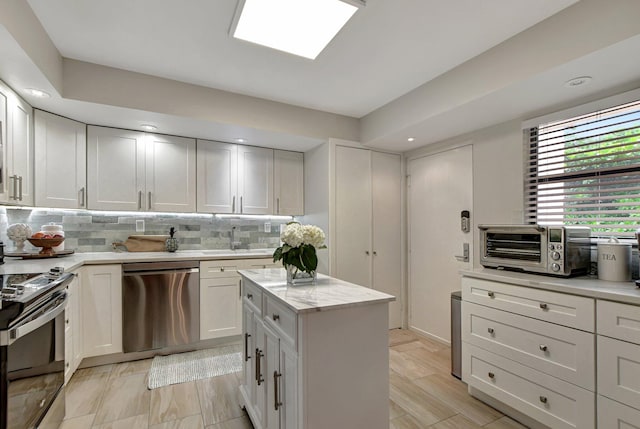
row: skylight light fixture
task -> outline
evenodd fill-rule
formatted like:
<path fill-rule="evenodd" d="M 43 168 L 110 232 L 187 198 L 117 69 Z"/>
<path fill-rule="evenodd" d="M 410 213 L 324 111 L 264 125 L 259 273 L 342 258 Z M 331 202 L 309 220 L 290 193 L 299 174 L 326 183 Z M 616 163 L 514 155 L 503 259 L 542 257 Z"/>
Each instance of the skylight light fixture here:
<path fill-rule="evenodd" d="M 233 37 L 314 60 L 359 8 L 365 5 L 365 0 L 240 0 L 231 31 Z"/>

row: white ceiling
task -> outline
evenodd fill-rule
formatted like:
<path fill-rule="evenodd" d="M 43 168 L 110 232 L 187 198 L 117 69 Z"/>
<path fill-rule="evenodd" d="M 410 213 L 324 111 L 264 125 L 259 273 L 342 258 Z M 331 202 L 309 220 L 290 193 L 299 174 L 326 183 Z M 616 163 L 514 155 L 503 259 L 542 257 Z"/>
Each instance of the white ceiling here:
<path fill-rule="evenodd" d="M 74 0 L 28 0 L 29 4 L 61 54 L 65 57 L 315 109 L 359 118 L 487 50 L 572 4 L 578 0 L 454 0 L 367 0 L 367 6 L 359 11 L 315 61 L 308 60 L 234 39 L 228 33 L 238 0 L 120 0 L 98 1 Z"/>

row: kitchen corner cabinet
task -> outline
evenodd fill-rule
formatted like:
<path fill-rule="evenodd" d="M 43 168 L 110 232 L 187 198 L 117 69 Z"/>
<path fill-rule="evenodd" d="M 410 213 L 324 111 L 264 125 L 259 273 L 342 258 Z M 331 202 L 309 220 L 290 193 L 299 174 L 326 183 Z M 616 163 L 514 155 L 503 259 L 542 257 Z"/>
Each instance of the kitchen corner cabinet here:
<path fill-rule="evenodd" d="M 88 126 L 87 165 L 89 173 L 87 181 L 88 195 L 88 208 L 95 209 L 133 211 L 194 212 L 196 208 L 195 149 L 195 140 L 180 137 L 152 134 L 133 131 L 93 126 Z"/>
<path fill-rule="evenodd" d="M 67 208 L 71 209 L 86 208 L 86 125 L 76 121 L 36 109 L 34 115 L 35 165 L 35 205 L 42 207 Z"/>
<path fill-rule="evenodd" d="M 274 214 L 279 215 L 304 215 L 304 153 L 279 150 L 274 150 Z"/>
<path fill-rule="evenodd" d="M 399 155 L 372 151 L 365 149 L 343 146 L 335 146 L 335 232 L 332 236 L 335 244 L 332 256 L 332 275 L 338 278 L 396 296 L 401 296 L 400 286 L 402 281 L 401 240 L 401 204 L 402 186 L 401 159 Z M 401 327 L 402 322 L 401 299 L 389 304 L 389 328 Z"/>
<path fill-rule="evenodd" d="M 120 264 L 114 265 L 97 265 L 82 267 L 81 272 L 81 289 L 80 293 L 82 329 L 82 352 L 83 358 L 123 352 L 122 339 L 122 269 Z"/>
<path fill-rule="evenodd" d="M 33 109 L 6 86 L 0 82 L 0 103 L 5 104 L 0 109 L 0 122 L 2 122 L 2 145 L 5 167 L 2 172 L 2 200 L 10 204 L 25 205 L 32 206 L 34 202 L 33 185 Z"/>
<path fill-rule="evenodd" d="M 236 214 L 273 214 L 273 150 L 264 148 L 231 144 L 213 141 L 197 140 L 198 187 L 197 212 Z"/>

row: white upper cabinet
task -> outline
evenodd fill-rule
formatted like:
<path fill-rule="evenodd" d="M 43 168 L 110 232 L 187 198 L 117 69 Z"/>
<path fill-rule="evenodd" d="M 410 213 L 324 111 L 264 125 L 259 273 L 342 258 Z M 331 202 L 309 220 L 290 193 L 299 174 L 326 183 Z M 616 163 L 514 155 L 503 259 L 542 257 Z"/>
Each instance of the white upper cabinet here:
<path fill-rule="evenodd" d="M 273 201 L 273 149 L 237 145 L 212 141 L 198 140 L 198 195 L 197 212 L 237 214 L 273 214 L 274 210 Z"/>
<path fill-rule="evenodd" d="M 35 110 L 34 118 L 35 152 L 35 205 L 44 207 L 67 208 L 73 209 L 86 207 L 86 125 L 79 122 L 39 110 Z"/>
<path fill-rule="evenodd" d="M 279 215 L 304 215 L 304 154 L 297 152 L 274 150 L 274 214 Z"/>
<path fill-rule="evenodd" d="M 197 211 L 212 213 L 236 213 L 237 186 L 237 145 L 211 141 L 198 140 L 197 145 Z"/>
<path fill-rule="evenodd" d="M 146 145 L 146 209 L 163 212 L 195 212 L 196 208 L 196 145 L 195 140 L 181 137 L 147 134 Z"/>
<path fill-rule="evenodd" d="M 88 177 L 87 181 L 88 193 L 88 207 L 94 209 L 138 211 L 194 212 L 195 206 L 195 140 L 170 136 L 161 136 L 126 130 L 88 126 Z"/>
<path fill-rule="evenodd" d="M 33 189 L 33 108 L 21 99 L 7 87 L 0 83 L 0 92 L 3 96 L 0 102 L 5 105 L 0 110 L 6 110 L 0 118 L 3 128 L 2 132 L 5 169 L 2 174 L 3 188 L 3 201 L 13 204 L 24 205 L 33 205 L 34 200 Z"/>
<path fill-rule="evenodd" d="M 238 146 L 238 191 L 240 199 L 239 213 L 246 214 L 264 214 L 268 215 L 274 213 L 273 200 L 273 150 L 269 149 L 249 146 Z"/>

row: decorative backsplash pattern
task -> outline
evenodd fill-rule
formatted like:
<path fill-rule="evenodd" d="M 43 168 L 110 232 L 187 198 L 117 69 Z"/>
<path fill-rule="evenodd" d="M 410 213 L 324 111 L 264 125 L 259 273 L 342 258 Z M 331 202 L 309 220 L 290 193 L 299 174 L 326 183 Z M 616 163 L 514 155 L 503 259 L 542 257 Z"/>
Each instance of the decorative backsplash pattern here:
<path fill-rule="evenodd" d="M 247 249 L 274 248 L 279 245 L 280 226 L 285 224 L 291 220 L 281 217 L 273 218 L 221 217 L 212 215 L 184 214 L 129 213 L 73 210 L 44 209 L 26 209 L 0 206 L 0 238 L 5 244 L 5 250 L 10 253 L 14 247 L 13 242 L 7 238 L 6 230 L 9 225 L 16 223 L 29 224 L 34 232 L 40 230 L 41 226 L 51 222 L 62 225 L 65 233 L 65 249 L 74 249 L 78 252 L 90 252 L 113 251 L 112 243 L 126 240 L 129 235 L 139 234 L 158 235 L 168 235 L 170 227 L 175 227 L 181 250 L 222 249 L 229 249 L 231 244 L 231 231 L 235 226 L 234 241 L 241 243 L 236 248 Z M 145 232 L 136 232 L 136 220 L 144 220 Z M 270 232 L 265 232 L 265 222 L 270 222 Z M 31 250 L 31 244 L 27 243 L 24 250 Z"/>

